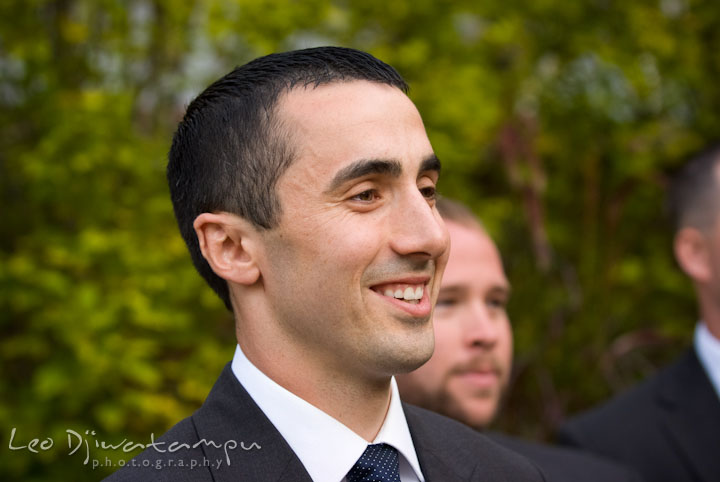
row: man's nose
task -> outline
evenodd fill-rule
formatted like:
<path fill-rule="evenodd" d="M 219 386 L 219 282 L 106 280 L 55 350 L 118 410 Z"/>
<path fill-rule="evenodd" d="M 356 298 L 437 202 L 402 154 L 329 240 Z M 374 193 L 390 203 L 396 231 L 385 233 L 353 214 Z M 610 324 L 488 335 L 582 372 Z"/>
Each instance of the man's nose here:
<path fill-rule="evenodd" d="M 436 259 L 444 255 L 449 250 L 449 236 L 444 223 L 437 211 L 419 191 L 415 189 L 415 192 L 407 195 L 397 204 L 394 214 L 391 244 L 394 251 L 405 256 L 416 256 L 427 259 Z"/>
<path fill-rule="evenodd" d="M 497 343 L 499 335 L 500 323 L 491 316 L 489 308 L 483 299 L 475 299 L 470 305 L 464 317 L 463 332 L 465 341 L 468 346 L 491 348 Z"/>

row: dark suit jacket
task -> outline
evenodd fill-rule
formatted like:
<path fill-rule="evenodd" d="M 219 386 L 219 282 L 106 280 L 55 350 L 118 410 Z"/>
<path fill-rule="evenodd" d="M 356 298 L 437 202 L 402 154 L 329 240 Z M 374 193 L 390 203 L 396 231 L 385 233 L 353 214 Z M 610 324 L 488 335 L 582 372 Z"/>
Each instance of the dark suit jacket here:
<path fill-rule="evenodd" d="M 215 481 L 293 481 L 312 482 L 305 468 L 283 438 L 237 380 L 228 363 L 202 407 L 192 416 L 180 422 L 158 440 L 161 452 L 151 446 L 106 480 L 111 482 L 124 481 Z M 449 419 L 416 407 L 404 405 L 405 414 L 421 467 L 427 481 L 457 482 L 464 481 L 500 482 L 545 480 L 540 471 L 526 459 L 501 447 L 467 427 Z M 226 450 L 228 441 L 235 441 L 238 448 Z M 207 460 L 213 466 L 205 466 Z M 217 460 L 222 461 L 218 469 Z"/>
<path fill-rule="evenodd" d="M 638 470 L 647 482 L 720 482 L 720 400 L 693 350 L 688 350 L 678 361 L 636 387 L 620 395 L 604 405 L 569 421 L 559 432 L 559 442 L 581 447 L 619 461 Z"/>
<path fill-rule="evenodd" d="M 643 480 L 638 473 L 621 465 L 594 455 L 578 450 L 542 444 L 511 437 L 498 433 L 487 433 L 488 437 L 499 444 L 524 456 L 537 465 L 543 472 L 549 481 L 556 482 L 639 482 Z"/>

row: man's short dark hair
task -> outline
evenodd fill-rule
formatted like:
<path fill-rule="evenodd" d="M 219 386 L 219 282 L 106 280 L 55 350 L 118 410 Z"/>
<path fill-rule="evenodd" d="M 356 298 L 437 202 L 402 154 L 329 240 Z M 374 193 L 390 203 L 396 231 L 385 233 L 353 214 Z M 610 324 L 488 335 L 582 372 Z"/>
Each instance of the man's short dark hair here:
<path fill-rule="evenodd" d="M 694 227 L 700 229 L 706 229 L 713 226 L 718 212 L 717 208 L 718 194 L 716 175 L 716 167 L 720 158 L 720 143 L 716 143 L 691 156 L 688 162 L 682 166 L 674 178 L 669 190 L 668 201 L 668 211 L 676 231 L 684 227 Z"/>
<path fill-rule="evenodd" d="M 271 229 L 277 225 L 282 210 L 275 191 L 276 182 L 294 160 L 293 147 L 289 141 L 290 134 L 278 118 L 276 110 L 279 97 L 296 87 L 316 87 L 329 83 L 362 80 L 395 86 L 407 94 L 408 86 L 395 69 L 365 52 L 341 47 L 320 47 L 263 56 L 237 68 L 212 84 L 191 102 L 174 136 L 169 155 L 167 174 L 172 202 L 180 231 L 189 249 L 195 267 L 220 297 L 228 309 L 232 310 L 227 282 L 215 274 L 202 255 L 193 225 L 195 218 L 202 213 L 223 211 L 237 214 L 262 229 Z"/>

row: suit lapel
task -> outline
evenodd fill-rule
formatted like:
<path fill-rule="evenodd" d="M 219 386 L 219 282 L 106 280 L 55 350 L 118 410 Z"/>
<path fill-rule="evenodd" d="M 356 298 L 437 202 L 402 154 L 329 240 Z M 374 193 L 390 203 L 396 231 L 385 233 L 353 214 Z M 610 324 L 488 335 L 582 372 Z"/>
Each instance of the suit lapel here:
<path fill-rule="evenodd" d="M 689 350 L 681 360 L 668 371 L 659 388 L 659 403 L 666 416 L 663 422 L 676 445 L 702 480 L 708 482 L 720 480 L 720 417 L 720 401 L 693 350 Z"/>
<path fill-rule="evenodd" d="M 403 404 L 403 408 L 421 469 L 427 482 L 441 481 L 446 482 L 462 482 L 470 480 L 469 474 L 462 476 L 456 472 L 459 466 L 464 466 L 468 464 L 448 464 L 448 460 L 453 460 L 453 454 L 448 454 L 448 448 L 442 442 L 438 442 L 442 437 L 433 432 L 432 428 L 413 410 L 409 410 L 407 405 Z"/>
<path fill-rule="evenodd" d="M 305 468 L 284 439 L 237 380 L 227 364 L 204 404 L 192 417 L 199 439 L 209 441 L 202 445 L 206 456 L 211 461 L 222 460 L 220 466 L 212 465 L 210 469 L 215 482 L 246 480 L 258 480 L 302 482 L 312 482 Z M 210 445 L 210 440 L 221 447 Z M 238 446 L 233 447 L 233 440 Z"/>

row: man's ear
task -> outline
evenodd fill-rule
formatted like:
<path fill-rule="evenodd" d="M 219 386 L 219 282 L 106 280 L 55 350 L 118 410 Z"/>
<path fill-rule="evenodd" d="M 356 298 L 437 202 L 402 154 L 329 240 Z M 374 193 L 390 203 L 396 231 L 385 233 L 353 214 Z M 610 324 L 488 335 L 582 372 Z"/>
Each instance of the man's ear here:
<path fill-rule="evenodd" d="M 254 284 L 260 278 L 260 271 L 256 261 L 258 242 L 257 231 L 251 223 L 236 215 L 224 212 L 218 213 L 201 213 L 194 221 L 193 226 L 197 235 L 201 252 L 215 273 L 223 279 L 244 285 Z"/>
<path fill-rule="evenodd" d="M 712 277 L 710 254 L 708 247 L 708 240 L 704 234 L 698 229 L 690 227 L 686 227 L 679 230 L 674 237 L 674 250 L 676 259 L 682 270 L 692 279 L 697 282 L 701 283 L 709 281 Z"/>

